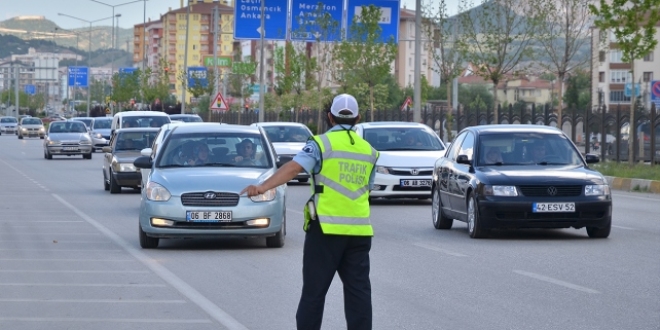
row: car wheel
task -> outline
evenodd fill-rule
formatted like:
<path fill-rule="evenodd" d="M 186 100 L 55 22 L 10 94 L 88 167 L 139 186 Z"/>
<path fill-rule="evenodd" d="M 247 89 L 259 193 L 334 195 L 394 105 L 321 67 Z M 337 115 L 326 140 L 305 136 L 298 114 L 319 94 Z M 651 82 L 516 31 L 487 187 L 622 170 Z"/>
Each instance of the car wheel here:
<path fill-rule="evenodd" d="M 150 237 L 146 235 L 146 233 L 142 230 L 141 225 L 138 224 L 139 228 L 139 236 L 140 246 L 144 249 L 154 249 L 158 247 L 159 243 L 159 238 Z"/>
<path fill-rule="evenodd" d="M 111 194 L 121 193 L 121 186 L 119 186 L 113 176 L 112 172 L 110 172 L 109 181 L 109 189 Z"/>
<path fill-rule="evenodd" d="M 471 193 L 468 200 L 468 207 L 467 211 L 468 219 L 468 233 L 471 238 L 483 238 L 488 236 L 488 230 L 483 229 L 479 219 L 479 214 L 477 205 L 476 198 L 473 193 Z"/>
<path fill-rule="evenodd" d="M 91 152 L 88 154 L 83 154 L 83 159 L 92 159 L 92 154 Z"/>
<path fill-rule="evenodd" d="M 107 191 L 110 189 L 110 185 L 106 177 L 105 172 L 103 172 L 103 178 L 104 190 Z"/>
<path fill-rule="evenodd" d="M 47 159 L 52 159 L 52 154 L 51 154 L 46 150 L 44 154 L 44 157 Z"/>
<path fill-rule="evenodd" d="M 300 183 L 306 183 L 310 180 L 307 178 L 303 178 L 296 180 Z"/>
<path fill-rule="evenodd" d="M 45 139 L 45 136 L 40 136 L 40 139 Z"/>
<path fill-rule="evenodd" d="M 609 236 L 611 229 L 611 217 L 610 219 L 605 227 L 586 227 L 587 232 L 589 237 L 592 238 L 606 238 Z"/>
<path fill-rule="evenodd" d="M 18 139 L 23 139 L 23 136 L 22 135 L 18 135 Z"/>
<path fill-rule="evenodd" d="M 440 198 L 440 194 L 438 189 L 434 189 L 432 197 L 432 218 L 433 224 L 436 229 L 451 229 L 453 223 L 453 219 L 448 218 L 443 215 L 442 208 L 442 203 Z"/>
<path fill-rule="evenodd" d="M 267 247 L 272 248 L 280 248 L 284 246 L 286 233 L 286 218 L 284 215 L 282 226 L 280 230 L 275 236 L 266 238 L 266 243 Z"/>

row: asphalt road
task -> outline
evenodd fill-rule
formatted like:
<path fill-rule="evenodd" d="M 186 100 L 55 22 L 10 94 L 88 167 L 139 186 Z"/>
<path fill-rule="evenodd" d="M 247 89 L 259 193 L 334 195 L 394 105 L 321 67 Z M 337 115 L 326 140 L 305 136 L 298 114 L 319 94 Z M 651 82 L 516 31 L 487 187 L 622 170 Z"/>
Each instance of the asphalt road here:
<path fill-rule="evenodd" d="M 101 154 L 96 153 L 91 161 L 76 157 L 44 160 L 41 139 L 18 140 L 15 136 L 1 135 L 0 146 L 0 329 L 294 329 L 296 309 L 301 288 L 302 232 L 302 206 L 310 191 L 307 185 L 291 184 L 288 189 L 288 233 L 285 248 L 267 249 L 263 240 L 184 240 L 162 241 L 159 250 L 143 250 L 139 247 L 137 223 L 140 194 L 128 188 L 118 195 L 111 195 L 102 188 Z M 614 192 L 614 226 L 610 238 L 602 240 L 588 239 L 585 229 L 500 231 L 487 240 L 469 239 L 464 223 L 456 222 L 452 231 L 434 230 L 430 220 L 430 201 L 397 201 L 375 202 L 371 212 L 376 234 L 371 253 L 375 329 L 660 329 L 660 195 Z M 336 277 L 326 301 L 323 329 L 345 329 L 341 281 Z"/>

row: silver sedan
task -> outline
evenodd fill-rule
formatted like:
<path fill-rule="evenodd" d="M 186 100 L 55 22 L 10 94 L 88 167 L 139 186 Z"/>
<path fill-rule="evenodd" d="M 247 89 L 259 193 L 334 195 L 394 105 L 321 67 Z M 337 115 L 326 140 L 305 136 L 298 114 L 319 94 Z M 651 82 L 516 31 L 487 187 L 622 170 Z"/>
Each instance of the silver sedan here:
<path fill-rule="evenodd" d="M 157 248 L 160 239 L 177 238 L 237 237 L 250 238 L 265 238 L 267 247 L 280 247 L 284 245 L 286 223 L 285 204 L 286 185 L 275 188 L 259 196 L 249 197 L 239 194 L 242 189 L 251 184 L 262 182 L 276 171 L 275 155 L 262 130 L 256 127 L 229 125 L 208 125 L 192 123 L 173 127 L 153 160 L 148 156 L 142 156 L 135 160 L 134 165 L 139 168 L 152 168 L 142 194 L 139 219 L 139 236 L 141 248 Z M 251 148 L 243 147 L 249 144 Z"/>
<path fill-rule="evenodd" d="M 82 155 L 84 159 L 92 159 L 92 140 L 84 123 L 76 121 L 60 121 L 56 122 L 51 122 L 45 139 L 43 144 L 44 158 L 48 159 L 52 159 L 53 155 L 71 156 L 76 155 Z"/>

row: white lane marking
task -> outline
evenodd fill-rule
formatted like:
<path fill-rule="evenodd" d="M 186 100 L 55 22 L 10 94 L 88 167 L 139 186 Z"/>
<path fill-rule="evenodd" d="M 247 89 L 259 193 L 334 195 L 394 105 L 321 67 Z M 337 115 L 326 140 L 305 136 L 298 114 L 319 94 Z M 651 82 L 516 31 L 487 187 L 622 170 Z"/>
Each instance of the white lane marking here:
<path fill-rule="evenodd" d="M 113 287 L 117 288 L 150 287 L 166 287 L 166 284 L 115 284 L 93 283 L 88 284 L 84 283 L 1 283 L 0 281 L 0 286 L 24 286 L 57 287 Z"/>
<path fill-rule="evenodd" d="M 85 221 L 76 221 L 64 220 L 60 221 L 54 220 L 48 220 L 44 221 L 38 220 L 7 220 L 3 221 L 0 221 L 0 223 L 82 223 Z"/>
<path fill-rule="evenodd" d="M 107 241 L 64 241 L 60 238 L 61 239 L 55 239 L 33 240 L 0 240 L 0 243 L 14 243 L 18 242 L 25 243 L 37 243 L 60 244 L 113 244 L 113 242 Z"/>
<path fill-rule="evenodd" d="M 82 252 L 93 251 L 114 252 L 121 252 L 121 250 L 117 249 L 62 249 L 56 248 L 58 249 L 0 249 L 0 251 L 38 251 L 59 252 Z"/>
<path fill-rule="evenodd" d="M 524 271 L 520 270 L 513 270 L 514 273 L 532 278 L 543 281 L 553 284 L 561 286 L 575 290 L 584 292 L 597 294 L 601 292 L 595 290 L 567 282 L 556 279 L 542 275 L 534 273 Z"/>
<path fill-rule="evenodd" d="M 636 230 L 635 228 L 625 227 L 624 226 L 612 225 L 612 227 L 620 229 L 631 230 Z"/>
<path fill-rule="evenodd" d="M 467 257 L 467 255 L 440 248 L 435 246 L 422 243 L 414 243 L 415 246 L 441 253 L 453 256 L 460 257 Z"/>
<path fill-rule="evenodd" d="M 289 212 L 295 213 L 297 214 L 304 215 L 304 213 L 300 211 L 295 210 L 287 208 L 286 210 Z"/>
<path fill-rule="evenodd" d="M 247 328 L 222 309 L 200 293 L 187 283 L 178 277 L 168 269 L 146 254 L 141 251 L 134 248 L 119 236 L 104 226 L 72 205 L 56 194 L 52 194 L 52 196 L 74 212 L 79 216 L 97 229 L 150 269 L 163 280 L 173 287 L 206 312 L 213 318 L 230 330 L 247 330 Z"/>
<path fill-rule="evenodd" d="M 131 259 L 46 259 L 24 258 L 0 258 L 0 261 L 28 261 L 51 262 L 107 262 L 134 262 L 137 260 Z"/>
<path fill-rule="evenodd" d="M 148 271 L 133 271 L 123 270 L 119 271 L 109 270 L 26 270 L 16 269 L 8 270 L 4 269 L 0 271 L 0 273 L 61 273 L 84 274 L 148 274 Z"/>
<path fill-rule="evenodd" d="M 116 299 L 1 299 L 0 297 L 0 302 L 16 302 L 18 303 L 22 302 L 39 303 L 139 303 L 144 304 L 148 303 L 161 304 L 184 304 L 187 302 L 184 300 L 138 300 Z"/>
<path fill-rule="evenodd" d="M 175 319 L 126 319 L 104 318 L 40 318 L 36 317 L 32 318 L 26 317 L 17 317 L 13 318 L 9 317 L 0 317 L 0 322 L 82 322 L 105 323 L 153 323 L 176 324 L 197 324 L 206 323 L 204 324 L 212 323 L 212 321 L 207 319 L 191 319 L 187 320 Z"/>

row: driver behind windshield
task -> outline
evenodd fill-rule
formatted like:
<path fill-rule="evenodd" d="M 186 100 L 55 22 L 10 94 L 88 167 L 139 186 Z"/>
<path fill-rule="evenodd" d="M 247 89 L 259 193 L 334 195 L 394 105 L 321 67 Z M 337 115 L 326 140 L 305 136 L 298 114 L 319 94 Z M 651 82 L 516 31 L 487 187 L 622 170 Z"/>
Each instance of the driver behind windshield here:
<path fill-rule="evenodd" d="M 238 164 L 255 164 L 255 146 L 253 142 L 248 139 L 243 139 L 240 143 L 236 144 L 236 149 L 237 155 L 233 159 L 234 162 Z"/>

